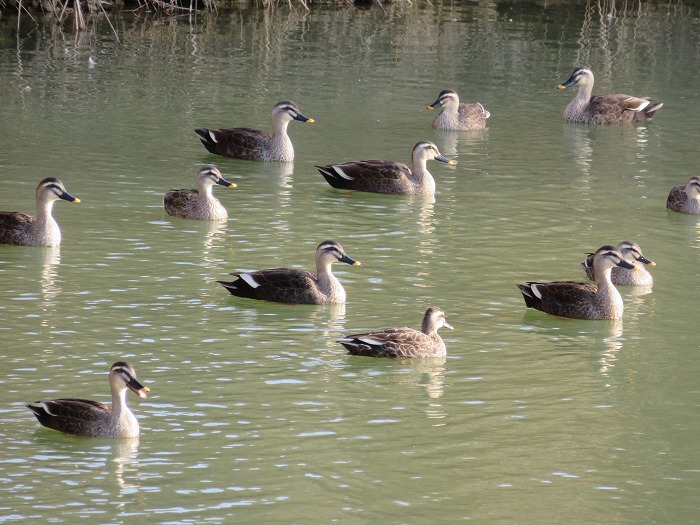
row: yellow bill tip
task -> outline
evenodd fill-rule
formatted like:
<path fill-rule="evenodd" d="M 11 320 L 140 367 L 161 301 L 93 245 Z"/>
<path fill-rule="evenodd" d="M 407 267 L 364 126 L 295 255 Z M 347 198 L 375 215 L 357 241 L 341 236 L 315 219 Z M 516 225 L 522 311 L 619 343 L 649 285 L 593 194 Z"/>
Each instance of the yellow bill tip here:
<path fill-rule="evenodd" d="M 431 106 L 427 106 L 426 109 L 429 110 L 433 110 L 435 109 Z"/>
<path fill-rule="evenodd" d="M 76 197 L 73 202 L 75 203 L 79 203 L 81 202 L 79 198 Z"/>
<path fill-rule="evenodd" d="M 310 118 L 305 122 L 308 123 L 313 123 L 315 122 L 314 119 Z"/>
<path fill-rule="evenodd" d="M 361 262 L 360 261 L 356 261 L 351 265 L 356 266 L 360 266 L 361 264 Z"/>
<path fill-rule="evenodd" d="M 556 88 L 561 90 L 566 89 L 566 86 L 564 86 L 560 84 L 561 85 L 556 86 L 558 87 Z"/>

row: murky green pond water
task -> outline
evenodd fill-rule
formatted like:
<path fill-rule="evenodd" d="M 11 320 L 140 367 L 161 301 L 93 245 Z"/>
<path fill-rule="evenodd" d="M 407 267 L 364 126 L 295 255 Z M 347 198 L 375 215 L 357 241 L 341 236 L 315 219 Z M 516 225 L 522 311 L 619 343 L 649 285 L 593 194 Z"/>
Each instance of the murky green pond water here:
<path fill-rule="evenodd" d="M 620 3 L 425 2 L 385 8 L 314 8 L 311 13 L 251 10 L 165 19 L 125 15 L 114 17 L 121 46 L 103 20 L 81 35 L 5 15 L 0 21 L 0 210 L 34 210 L 34 187 L 44 176 L 58 176 L 82 202 L 54 206 L 64 236 L 60 249 L 0 246 L 0 484 L 1 523 L 407 523 L 473 521 L 480 523 L 696 523 L 700 512 L 698 307 L 700 299 L 700 219 L 667 212 L 664 202 L 670 188 L 696 174 L 700 83 L 700 13 L 697 8 L 663 4 L 624 9 Z M 526 310 L 515 283 L 543 279 L 581 280 L 584 253 L 631 238 L 655 261 L 653 290 L 620 289 L 627 307 L 621 323 L 565 320 Z M 132 363 L 151 392 L 147 400 L 129 399 L 143 430 L 137 441 L 79 440 L 40 428 L 23 404 L 42 398 L 79 396 L 108 402 L 107 368 L 121 358 Z M 312 267 L 314 247 L 324 239 L 337 239 L 363 266 L 335 268 L 349 296 L 344 307 L 292 306 L 235 299 L 216 283 L 231 271 L 279 266 Z M 351 193 L 330 189 L 313 165 L 373 157 L 408 162 L 414 143 L 429 139 L 459 165 L 429 164 L 439 189 L 434 199 Z M 291 164 L 263 164 L 208 155 L 193 132 L 196 127 L 248 126 L 268 130 L 273 103 L 292 98 L 315 124 L 290 124 L 297 159 Z M 440 305 L 456 330 L 444 333 L 449 358 L 407 362 L 348 357 L 335 339 L 350 331 L 419 324 L 423 311 Z M 596 72 L 596 91 L 652 96 L 666 104 L 653 121 L 629 127 L 585 127 L 564 123 L 561 112 L 575 93 L 554 89 L 580 64 Z M 226 225 L 172 219 L 161 210 L 164 190 L 192 186 L 198 166 L 214 161 L 237 189 L 215 191 L 230 213 Z M 426 106 L 445 88 L 457 89 L 463 101 L 480 101 L 492 113 L 486 132 L 435 132 Z"/>

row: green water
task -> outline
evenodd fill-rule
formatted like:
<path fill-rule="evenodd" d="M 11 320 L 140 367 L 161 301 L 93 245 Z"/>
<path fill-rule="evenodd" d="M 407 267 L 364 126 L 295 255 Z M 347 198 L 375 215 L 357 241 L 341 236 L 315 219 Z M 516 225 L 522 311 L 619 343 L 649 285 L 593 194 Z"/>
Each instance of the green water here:
<path fill-rule="evenodd" d="M 176 18 L 112 15 L 123 44 L 115 44 L 109 25 L 96 19 L 87 33 L 58 32 L 48 20 L 0 18 L 0 210 L 33 211 L 35 185 L 45 176 L 59 177 L 81 204 L 57 203 L 53 212 L 64 233 L 60 249 L 0 246 L 0 491 L 0 523 L 407 523 L 471 521 L 482 523 L 695 523 L 700 512 L 697 410 L 700 219 L 665 210 L 669 188 L 696 176 L 700 31 L 697 8 L 663 4 L 616 10 L 611 19 L 582 4 L 412 2 L 367 9 L 318 7 L 306 12 L 245 10 Z M 565 320 L 526 310 L 515 283 L 531 280 L 583 280 L 579 263 L 588 251 L 632 238 L 655 263 L 653 290 L 621 289 L 626 309 L 621 323 Z M 41 428 L 23 404 L 42 398 L 78 396 L 108 402 L 107 372 L 113 361 L 130 361 L 151 391 L 147 400 L 128 399 L 143 428 L 139 441 L 79 440 Z M 337 239 L 362 266 L 335 265 L 349 298 L 343 307 L 292 306 L 235 299 L 215 282 L 233 271 L 283 266 L 312 268 L 314 247 L 325 239 Z M 371 158 L 409 162 L 412 146 L 428 138 L 459 165 L 428 164 L 438 187 L 434 199 L 351 193 L 330 189 L 314 165 Z M 193 128 L 246 126 L 269 130 L 273 103 L 292 98 L 315 124 L 289 124 L 297 156 L 293 164 L 267 164 L 219 158 L 205 152 Z M 455 330 L 445 331 L 448 359 L 406 362 L 349 357 L 334 340 L 346 333 L 386 326 L 417 326 L 428 306 L 441 306 Z M 628 128 L 567 125 L 561 113 L 575 92 L 554 89 L 579 64 L 593 68 L 597 91 L 652 96 L 665 104 L 653 121 Z M 214 190 L 230 214 L 225 225 L 172 219 L 161 210 L 164 191 L 193 185 L 197 167 L 213 161 L 238 188 Z M 479 101 L 492 113 L 487 131 L 464 133 L 433 131 L 427 106 L 446 88 L 458 90 L 463 101 Z"/>

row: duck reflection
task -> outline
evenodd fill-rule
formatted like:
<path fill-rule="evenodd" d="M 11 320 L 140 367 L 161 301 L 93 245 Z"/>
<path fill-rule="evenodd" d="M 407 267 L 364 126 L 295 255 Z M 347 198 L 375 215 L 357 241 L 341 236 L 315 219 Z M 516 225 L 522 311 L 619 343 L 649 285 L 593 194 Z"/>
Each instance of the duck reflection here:
<path fill-rule="evenodd" d="M 441 398 L 444 394 L 446 363 L 447 357 L 437 357 L 435 358 L 429 358 L 406 360 L 413 370 L 418 373 L 417 380 L 417 385 L 425 389 L 426 394 L 433 399 Z M 444 409 L 441 405 L 431 404 L 427 412 L 428 417 L 445 417 Z"/>
<path fill-rule="evenodd" d="M 206 263 L 209 270 L 214 271 L 215 265 L 219 265 L 224 261 L 223 257 L 217 257 L 216 253 L 219 248 L 223 247 L 226 239 L 226 235 L 228 220 L 225 219 L 213 221 L 207 221 L 207 229 L 205 233 L 203 242 L 202 259 Z"/>
<path fill-rule="evenodd" d="M 577 126 L 565 125 L 563 128 L 563 134 L 569 146 L 569 150 L 571 153 L 573 164 L 579 168 L 581 174 L 586 181 L 589 180 L 593 149 L 591 145 L 591 140 L 590 136 L 592 128 L 584 126 Z"/>
<path fill-rule="evenodd" d="M 60 246 L 54 246 L 41 249 L 42 262 L 41 279 L 41 289 L 44 302 L 43 306 L 45 310 L 49 310 L 55 298 L 62 290 L 58 283 L 58 268 L 60 264 Z"/>
<path fill-rule="evenodd" d="M 614 367 L 617 360 L 619 351 L 623 348 L 623 325 L 621 320 L 607 322 L 608 331 L 602 339 L 602 349 L 601 356 L 599 360 L 600 366 L 599 370 L 602 376 L 608 376 Z"/>
<path fill-rule="evenodd" d="M 139 437 L 116 440 L 112 447 L 112 461 L 115 465 L 115 476 L 120 489 L 119 497 L 121 497 L 126 493 L 134 490 L 140 487 L 139 471 L 138 467 L 139 445 Z"/>

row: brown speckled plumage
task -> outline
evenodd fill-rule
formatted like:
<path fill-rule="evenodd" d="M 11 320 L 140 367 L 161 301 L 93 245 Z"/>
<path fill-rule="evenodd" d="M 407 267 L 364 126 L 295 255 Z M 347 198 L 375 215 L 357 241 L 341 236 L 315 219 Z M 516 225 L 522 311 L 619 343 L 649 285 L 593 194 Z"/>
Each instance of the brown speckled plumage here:
<path fill-rule="evenodd" d="M 453 329 L 447 322 L 443 310 L 436 307 L 431 307 L 425 312 L 422 322 L 420 331 L 408 327 L 392 328 L 384 328 L 366 333 L 349 335 L 338 341 L 353 355 L 376 357 L 403 358 L 421 358 L 442 357 L 446 356 L 446 346 L 437 332 L 442 327 Z"/>
<path fill-rule="evenodd" d="M 623 241 L 615 247 L 622 255 L 625 261 L 636 266 L 636 271 L 618 266 L 613 267 L 611 273 L 611 281 L 614 285 L 647 286 L 653 285 L 653 276 L 648 272 L 644 266 L 636 265 L 636 262 L 643 263 L 644 265 L 655 266 L 655 263 L 644 256 L 639 245 L 633 241 Z M 589 254 L 581 265 L 587 276 L 591 280 L 595 280 L 595 270 L 593 264 L 594 254 Z"/>
<path fill-rule="evenodd" d="M 126 405 L 126 393 L 128 388 L 142 398 L 146 398 L 146 392 L 150 391 L 137 380 L 134 368 L 127 363 L 119 361 L 111 366 L 110 373 L 110 383 L 112 395 L 112 405 L 108 406 L 96 401 L 73 398 L 66 398 L 36 402 L 26 406 L 33 412 L 37 419 L 43 426 L 69 434 L 86 437 L 128 438 L 138 436 L 140 431 L 138 421 Z"/>
<path fill-rule="evenodd" d="M 294 149 L 287 132 L 288 125 L 291 120 L 312 123 L 313 119 L 308 118 L 301 114 L 296 104 L 291 101 L 280 101 L 273 107 L 272 116 L 272 122 L 273 130 L 272 134 L 249 128 L 232 128 L 214 129 L 200 128 L 195 130 L 202 143 L 209 152 L 226 157 L 259 161 L 292 161 L 294 157 Z"/>
<path fill-rule="evenodd" d="M 421 141 L 414 146 L 412 154 L 413 170 L 404 164 L 390 161 L 372 160 L 349 162 L 324 166 L 315 166 L 333 188 L 390 194 L 413 194 L 432 195 L 435 191 L 435 181 L 426 166 L 427 161 L 432 159 L 451 164 L 457 164 L 441 155 L 437 147 L 431 141 Z"/>
<path fill-rule="evenodd" d="M 55 246 L 61 243 L 61 232 L 59 227 L 52 215 L 52 209 L 55 201 L 61 199 L 71 202 L 80 202 L 79 199 L 67 193 L 62 182 L 55 178 L 45 178 L 38 185 L 36 189 L 36 204 L 37 212 L 36 216 L 20 212 L 0 212 L 0 244 L 7 244 L 33 246 Z"/>
<path fill-rule="evenodd" d="M 564 111 L 564 118 L 568 121 L 585 124 L 626 124 L 652 118 L 655 112 L 662 107 L 664 103 L 656 103 L 647 98 L 643 98 L 620 94 L 607 94 L 591 96 L 594 80 L 592 70 L 584 68 L 576 68 L 568 80 L 558 86 L 559 90 L 575 85 L 579 85 L 579 91 L 577 95 L 568 105 Z"/>
<path fill-rule="evenodd" d="M 610 277 L 613 266 L 620 266 L 631 269 L 636 267 L 624 260 L 621 253 L 612 246 L 602 246 L 594 255 L 593 265 L 597 279 L 596 284 L 569 281 L 555 282 L 531 282 L 516 285 L 520 290 L 527 306 L 552 315 L 578 319 L 621 319 L 623 312 L 623 302 L 619 293 L 612 283 Z"/>
<path fill-rule="evenodd" d="M 673 187 L 669 194 L 667 199 L 666 208 L 677 212 L 689 214 L 700 215 L 700 177 L 694 175 L 685 186 L 681 185 Z"/>
<path fill-rule="evenodd" d="M 213 186 L 217 184 L 226 187 L 235 189 L 236 185 L 226 180 L 214 165 L 207 165 L 200 169 L 197 175 L 197 189 L 189 189 L 171 190 L 164 195 L 164 209 L 169 215 L 187 219 L 206 220 L 222 220 L 228 218 L 227 210 L 212 193 Z"/>
<path fill-rule="evenodd" d="M 324 241 L 316 249 L 316 275 L 304 270 L 284 268 L 277 268 L 246 272 L 240 272 L 232 273 L 239 278 L 233 282 L 217 281 L 233 295 L 261 300 L 298 304 L 333 304 L 344 303 L 346 298 L 345 290 L 331 271 L 331 264 L 338 261 L 355 266 L 361 263 L 348 257 L 340 244 L 334 241 Z"/>
<path fill-rule="evenodd" d="M 443 90 L 439 95 L 437 100 L 426 109 L 431 110 L 438 108 L 443 108 L 443 111 L 433 120 L 432 127 L 436 129 L 454 130 L 458 131 L 481 130 L 486 128 L 486 119 L 490 118 L 490 114 L 480 102 L 465 104 L 467 103 L 460 103 L 458 94 L 452 90 Z"/>

